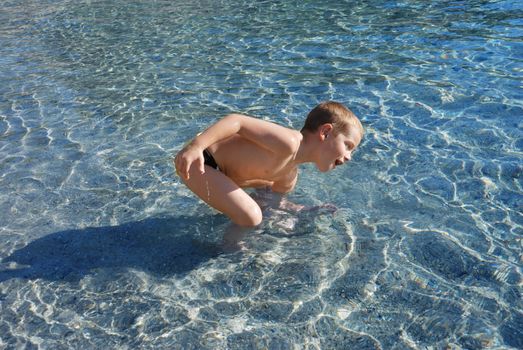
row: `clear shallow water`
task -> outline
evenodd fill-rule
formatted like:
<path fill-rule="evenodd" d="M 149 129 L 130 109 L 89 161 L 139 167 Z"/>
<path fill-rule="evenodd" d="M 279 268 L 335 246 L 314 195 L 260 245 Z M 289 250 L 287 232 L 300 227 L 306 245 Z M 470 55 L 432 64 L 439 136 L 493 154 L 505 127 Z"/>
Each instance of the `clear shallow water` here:
<path fill-rule="evenodd" d="M 522 100 L 523 8 L 513 1 L 419 2 L 201 2 L 60 1 L 34 2 L 3 1 L 0 28 L 0 348 L 39 348 L 304 349 L 500 349 L 523 348 L 522 256 L 523 194 L 523 111 Z M 189 137 L 228 112 L 240 111 L 298 128 L 310 107 L 328 98 L 348 104 L 363 119 L 368 134 L 353 162 L 326 175 L 304 165 L 297 189 L 288 199 L 303 204 L 333 203 L 340 209 L 335 213 L 293 215 L 269 207 L 264 224 L 244 238 L 245 251 L 226 253 L 220 247 L 229 222 L 194 198 L 175 176 L 169 159 Z"/>

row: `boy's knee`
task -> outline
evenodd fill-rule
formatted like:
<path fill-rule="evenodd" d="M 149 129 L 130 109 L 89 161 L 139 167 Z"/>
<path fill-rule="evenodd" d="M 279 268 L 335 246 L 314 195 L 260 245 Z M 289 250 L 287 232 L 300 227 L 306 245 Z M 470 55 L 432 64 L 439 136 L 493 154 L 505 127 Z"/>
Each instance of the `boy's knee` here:
<path fill-rule="evenodd" d="M 259 225 L 262 221 L 262 214 L 261 210 L 258 205 L 253 205 L 242 213 L 231 219 L 235 224 L 246 227 L 253 227 Z"/>

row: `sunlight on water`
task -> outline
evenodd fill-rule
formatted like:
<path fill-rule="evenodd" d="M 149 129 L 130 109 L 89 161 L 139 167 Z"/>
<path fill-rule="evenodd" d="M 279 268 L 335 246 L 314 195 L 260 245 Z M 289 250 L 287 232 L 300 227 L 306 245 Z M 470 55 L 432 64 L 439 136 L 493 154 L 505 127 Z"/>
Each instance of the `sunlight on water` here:
<path fill-rule="evenodd" d="M 0 16 L 0 301 L 0 348 L 85 349 L 129 348 L 210 349 L 523 349 L 522 255 L 523 197 L 522 6 L 513 1 L 423 2 L 407 1 L 306 2 L 160 1 L 91 1 L 5 1 Z M 337 211 L 321 208 L 296 214 L 274 206 L 266 193 L 253 193 L 264 206 L 265 222 L 250 232 L 234 232 L 226 218 L 208 208 L 187 189 L 173 171 L 172 157 L 188 139 L 222 116 L 235 110 L 299 129 L 308 111 L 319 102 L 330 99 L 345 103 L 364 121 L 366 136 L 350 164 L 325 175 L 303 165 L 296 191 L 287 199 L 310 207 L 330 203 Z M 241 239 L 235 252 L 224 249 L 228 239 Z"/>

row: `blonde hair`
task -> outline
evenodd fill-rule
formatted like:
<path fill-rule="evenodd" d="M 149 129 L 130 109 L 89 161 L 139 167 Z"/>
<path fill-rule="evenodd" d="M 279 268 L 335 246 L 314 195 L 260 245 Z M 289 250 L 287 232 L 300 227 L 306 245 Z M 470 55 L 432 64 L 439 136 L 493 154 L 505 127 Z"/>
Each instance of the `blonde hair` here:
<path fill-rule="evenodd" d="M 328 123 L 333 124 L 333 131 L 336 135 L 340 133 L 347 133 L 350 127 L 356 127 L 360 132 L 363 137 L 364 131 L 362 124 L 352 111 L 340 103 L 332 101 L 326 101 L 319 104 L 310 111 L 301 130 L 302 134 L 305 131 L 314 132 L 322 125 Z"/>

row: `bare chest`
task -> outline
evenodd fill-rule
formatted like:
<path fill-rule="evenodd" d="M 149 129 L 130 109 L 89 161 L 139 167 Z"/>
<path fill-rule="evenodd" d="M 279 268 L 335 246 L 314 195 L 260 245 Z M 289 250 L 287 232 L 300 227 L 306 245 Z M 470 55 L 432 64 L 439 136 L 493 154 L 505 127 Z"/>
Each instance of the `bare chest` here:
<path fill-rule="evenodd" d="M 220 167 L 220 170 L 237 183 L 240 184 L 256 182 L 263 182 L 265 186 L 275 182 L 291 181 L 296 177 L 297 171 L 296 166 L 292 161 L 292 155 L 278 155 L 247 142 L 236 142 L 233 144 L 222 144 L 214 150 L 215 157 Z"/>
<path fill-rule="evenodd" d="M 258 158 L 260 159 L 247 162 L 238 167 L 227 167 L 224 171 L 226 174 L 235 180 L 241 181 L 256 180 L 262 180 L 272 182 L 279 182 L 284 181 L 287 179 L 292 180 L 296 174 L 296 167 L 290 163 L 290 159 L 277 159 L 268 157 L 267 159 Z"/>

